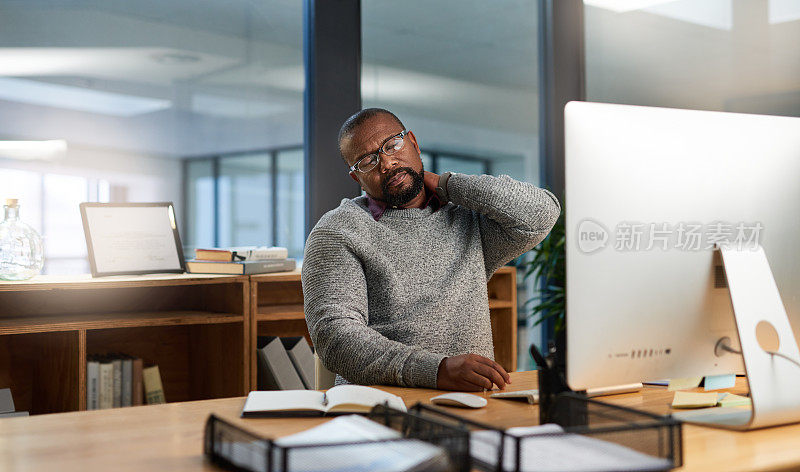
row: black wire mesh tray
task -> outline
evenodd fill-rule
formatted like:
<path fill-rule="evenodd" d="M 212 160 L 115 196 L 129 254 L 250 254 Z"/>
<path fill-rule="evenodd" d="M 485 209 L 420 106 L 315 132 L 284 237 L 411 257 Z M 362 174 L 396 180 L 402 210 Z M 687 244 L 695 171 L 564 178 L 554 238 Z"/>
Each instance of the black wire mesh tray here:
<path fill-rule="evenodd" d="M 204 454 L 213 463 L 227 470 L 257 472 L 367 471 L 418 471 L 465 472 L 470 470 L 469 433 L 467 429 L 430 417 L 425 413 L 413 411 L 404 412 L 378 404 L 366 417 L 399 433 L 398 438 L 320 444 L 316 443 L 282 445 L 279 439 L 265 438 L 211 414 L 206 423 L 204 441 Z"/>
<path fill-rule="evenodd" d="M 668 470 L 683 465 L 682 424 L 671 418 L 606 403 L 574 393 L 563 393 L 557 398 L 554 407 L 557 425 L 548 425 L 526 431 L 515 428 L 505 429 L 469 420 L 444 410 L 424 404 L 417 404 L 410 409 L 424 417 L 470 430 L 470 451 L 473 467 L 488 471 L 579 471 L 594 472 L 624 470 L 629 471 L 647 471 Z"/>

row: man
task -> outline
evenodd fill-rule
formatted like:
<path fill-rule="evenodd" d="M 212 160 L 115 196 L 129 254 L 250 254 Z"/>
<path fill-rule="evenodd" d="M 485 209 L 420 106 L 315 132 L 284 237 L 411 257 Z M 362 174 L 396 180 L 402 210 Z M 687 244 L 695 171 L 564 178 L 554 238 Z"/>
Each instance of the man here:
<path fill-rule="evenodd" d="M 494 361 L 486 282 L 499 267 L 533 248 L 547 235 L 561 211 L 557 200 L 550 192 L 510 178 L 445 173 L 440 176 L 423 170 L 417 139 L 392 112 L 381 109 L 365 109 L 348 118 L 339 134 L 339 151 L 350 169 L 350 176 L 361 185 L 367 196 L 342 200 L 339 207 L 325 214 L 311 231 L 306 245 L 302 276 L 306 319 L 311 337 L 323 364 L 338 375 L 336 383 L 383 384 L 468 391 L 503 387 L 511 380 L 505 370 Z"/>

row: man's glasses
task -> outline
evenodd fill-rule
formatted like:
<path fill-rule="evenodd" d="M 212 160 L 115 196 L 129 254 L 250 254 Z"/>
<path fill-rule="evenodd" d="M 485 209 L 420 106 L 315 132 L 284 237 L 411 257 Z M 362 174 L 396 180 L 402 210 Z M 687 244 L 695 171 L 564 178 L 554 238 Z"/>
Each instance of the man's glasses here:
<path fill-rule="evenodd" d="M 357 171 L 363 173 L 371 172 L 380 162 L 380 154 L 392 155 L 404 148 L 404 137 L 410 132 L 406 129 L 400 133 L 388 139 L 377 152 L 365 156 L 357 161 L 354 165 L 350 167 L 350 171 Z"/>

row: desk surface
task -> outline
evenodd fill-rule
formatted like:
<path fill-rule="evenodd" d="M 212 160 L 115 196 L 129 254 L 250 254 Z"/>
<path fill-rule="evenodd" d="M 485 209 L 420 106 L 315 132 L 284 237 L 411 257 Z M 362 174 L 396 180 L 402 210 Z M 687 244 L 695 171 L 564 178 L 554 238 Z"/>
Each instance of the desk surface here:
<path fill-rule="evenodd" d="M 327 420 L 319 418 L 239 419 L 244 397 L 96 411 L 67 413 L 20 418 L 0 419 L 0 471 L 25 471 L 146 470 L 150 471 L 219 470 L 204 462 L 202 454 L 202 436 L 205 420 L 211 412 L 263 435 L 275 437 L 295 433 Z M 743 433 L 684 425 L 684 466 L 681 471 L 737 470 L 795 470 L 800 468 L 800 424 Z M 507 400 L 489 399 L 489 406 L 479 410 L 452 409 L 458 413 L 473 419 L 507 427 L 525 424 L 535 424 L 538 420 L 538 406 Z M 605 401 L 663 414 L 669 412 L 672 393 L 657 387 L 647 387 L 640 393 L 602 397 Z M 441 393 L 435 390 L 380 387 L 404 398 L 409 406 Z M 507 387 L 508 391 L 536 388 L 536 372 L 511 373 L 513 383 Z M 729 390 L 739 394 L 746 390 L 744 379 L 738 379 L 737 387 Z"/>

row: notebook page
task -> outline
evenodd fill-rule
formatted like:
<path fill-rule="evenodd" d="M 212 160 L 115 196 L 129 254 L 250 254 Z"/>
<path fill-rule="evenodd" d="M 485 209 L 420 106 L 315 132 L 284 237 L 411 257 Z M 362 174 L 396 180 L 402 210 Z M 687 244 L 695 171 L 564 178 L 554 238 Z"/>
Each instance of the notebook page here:
<path fill-rule="evenodd" d="M 313 410 L 324 411 L 324 407 L 322 406 L 323 392 L 308 390 L 287 390 L 285 391 L 253 391 L 249 393 L 243 408 L 243 413 L 273 412 L 297 410 Z"/>
<path fill-rule="evenodd" d="M 294 472 L 341 471 L 377 471 L 398 472 L 411 469 L 423 463 L 433 462 L 440 458 L 447 459 L 443 450 L 426 442 L 415 440 L 401 440 L 381 443 L 339 446 L 290 449 L 288 456 L 288 470 Z M 277 439 L 275 443 L 284 447 L 311 444 L 318 445 L 369 440 L 394 439 L 402 437 L 399 432 L 358 415 L 339 416 L 321 425 L 293 435 Z M 281 463 L 277 454 L 274 460 L 275 470 L 281 471 Z"/>
<path fill-rule="evenodd" d="M 375 388 L 357 385 L 341 385 L 327 390 L 328 409 L 332 409 L 339 405 L 352 404 L 362 404 L 371 407 L 378 404 L 382 404 L 388 401 L 389 407 L 402 411 L 406 411 L 405 404 L 401 398 L 394 395 Z"/>

